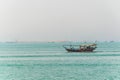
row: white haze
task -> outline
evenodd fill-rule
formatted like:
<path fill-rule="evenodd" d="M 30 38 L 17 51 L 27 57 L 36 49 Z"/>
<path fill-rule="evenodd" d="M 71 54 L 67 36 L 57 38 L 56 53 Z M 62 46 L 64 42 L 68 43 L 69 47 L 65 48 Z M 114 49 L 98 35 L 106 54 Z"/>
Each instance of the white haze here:
<path fill-rule="evenodd" d="M 80 41 L 84 40 L 89 41 L 93 41 L 97 40 L 100 41 L 111 40 L 120 41 L 120 31 L 119 33 L 120 27 L 120 0 L 0 0 L 0 41 L 16 41 L 14 40 L 23 41 L 63 41 L 65 40 Z"/>

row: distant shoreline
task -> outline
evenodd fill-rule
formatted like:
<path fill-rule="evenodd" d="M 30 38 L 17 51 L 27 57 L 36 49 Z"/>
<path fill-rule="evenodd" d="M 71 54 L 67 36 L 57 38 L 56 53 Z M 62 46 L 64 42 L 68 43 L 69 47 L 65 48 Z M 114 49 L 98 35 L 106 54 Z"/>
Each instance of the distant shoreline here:
<path fill-rule="evenodd" d="M 74 43 L 75 42 L 88 43 L 93 42 L 91 43 L 104 42 L 109 42 L 107 43 L 111 42 L 109 43 L 116 42 L 120 42 L 120 41 L 7 41 L 3 42 L 0 42 L 1 43 L 60 43 L 73 42 Z"/>

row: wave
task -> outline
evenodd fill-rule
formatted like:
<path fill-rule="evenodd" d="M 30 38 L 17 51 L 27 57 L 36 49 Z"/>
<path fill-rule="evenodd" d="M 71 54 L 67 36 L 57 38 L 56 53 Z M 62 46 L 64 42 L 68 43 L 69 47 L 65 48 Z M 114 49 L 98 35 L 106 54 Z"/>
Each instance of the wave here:
<path fill-rule="evenodd" d="M 67 64 L 64 63 L 60 64 L 0 64 L 0 66 L 89 66 L 87 67 L 92 66 L 120 66 L 120 64 L 75 64 L 71 63 L 73 64 Z"/>
<path fill-rule="evenodd" d="M 120 52 L 120 51 L 93 51 L 96 52 Z"/>
<path fill-rule="evenodd" d="M 88 54 L 82 53 L 80 54 L 76 54 L 62 55 L 58 54 L 60 55 L 52 55 L 54 54 L 50 55 L 38 55 L 40 54 L 36 55 L 0 55 L 0 58 L 12 58 L 13 57 L 18 58 L 22 58 L 25 57 L 23 58 L 32 57 L 85 57 L 83 56 L 87 57 L 92 56 L 90 57 L 94 56 L 92 57 L 96 56 L 100 57 L 98 56 L 120 56 L 120 54 L 92 54 L 94 53 L 90 54 L 91 53 Z"/>

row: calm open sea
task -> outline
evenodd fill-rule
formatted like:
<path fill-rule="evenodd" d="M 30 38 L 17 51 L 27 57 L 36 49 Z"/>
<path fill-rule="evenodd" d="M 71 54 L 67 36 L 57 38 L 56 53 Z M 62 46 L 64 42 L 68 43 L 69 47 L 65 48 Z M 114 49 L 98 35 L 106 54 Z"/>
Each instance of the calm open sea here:
<path fill-rule="evenodd" d="M 85 53 L 68 53 L 67 50 L 66 52 L 62 46 L 64 44 L 68 44 L 66 43 L 0 43 L 0 80 L 120 80 L 120 42 L 98 42 L 97 45 L 98 48 L 93 52 Z M 78 43 L 70 43 L 73 44 L 80 44 Z"/>

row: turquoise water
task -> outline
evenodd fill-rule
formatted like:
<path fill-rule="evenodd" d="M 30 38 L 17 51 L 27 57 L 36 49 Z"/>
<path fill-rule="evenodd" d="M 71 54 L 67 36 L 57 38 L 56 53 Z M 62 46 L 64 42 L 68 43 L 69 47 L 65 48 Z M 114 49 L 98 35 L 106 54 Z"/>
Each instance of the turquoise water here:
<path fill-rule="evenodd" d="M 120 80 L 120 42 L 99 42 L 97 46 L 98 47 L 94 52 L 82 53 L 70 53 L 66 52 L 62 46 L 64 44 L 68 44 L 66 43 L 0 43 L 0 80 Z M 73 44 L 79 44 L 77 43 L 70 43 Z"/>

